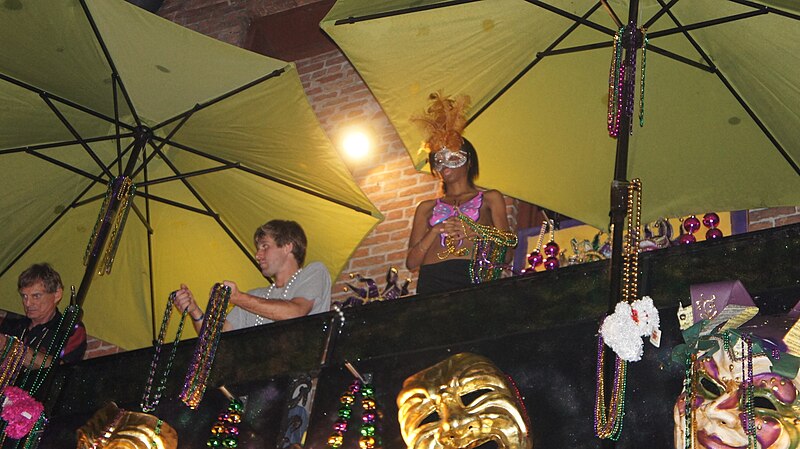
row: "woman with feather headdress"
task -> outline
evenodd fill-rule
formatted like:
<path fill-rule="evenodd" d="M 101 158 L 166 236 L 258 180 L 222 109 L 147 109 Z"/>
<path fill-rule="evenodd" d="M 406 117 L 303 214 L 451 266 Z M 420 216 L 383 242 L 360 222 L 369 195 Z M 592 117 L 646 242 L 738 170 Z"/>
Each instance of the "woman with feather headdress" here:
<path fill-rule="evenodd" d="M 479 190 L 474 182 L 479 172 L 478 156 L 474 146 L 461 135 L 467 121 L 465 112 L 469 105 L 469 97 L 463 95 L 452 98 L 437 92 L 430 95 L 431 104 L 424 114 L 411 119 L 422 125 L 429 135 L 424 144 L 429 154 L 429 163 L 433 174 L 441 179 L 443 196 L 421 202 L 417 207 L 413 222 L 406 264 L 409 270 L 419 270 L 417 294 L 427 294 L 461 288 L 499 277 L 506 265 L 506 248 L 516 246 L 516 234 L 510 233 L 504 196 L 497 190 Z"/>

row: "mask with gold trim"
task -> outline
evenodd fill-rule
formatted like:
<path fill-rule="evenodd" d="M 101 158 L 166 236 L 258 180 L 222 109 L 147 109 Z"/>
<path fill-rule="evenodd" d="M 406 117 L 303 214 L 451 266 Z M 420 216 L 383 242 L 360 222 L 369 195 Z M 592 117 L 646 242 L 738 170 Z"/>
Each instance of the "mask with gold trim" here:
<path fill-rule="evenodd" d="M 694 434 L 688 436 L 695 441 L 694 447 L 712 449 L 748 447 L 747 424 L 747 402 L 746 381 L 749 376 L 748 355 L 742 353 L 741 345 L 736 338 L 729 342 L 729 350 L 724 349 L 725 343 L 722 338 L 714 336 L 705 340 L 704 347 L 713 342 L 717 349 L 710 355 L 700 354 L 694 364 L 694 374 L 691 379 L 693 402 L 690 427 L 686 425 L 686 392 L 681 394 L 675 404 L 673 412 L 675 423 L 675 449 L 684 449 L 687 443 L 686 428 Z M 755 428 L 755 438 L 761 449 L 800 449 L 800 401 L 797 396 L 800 389 L 800 376 L 788 377 L 772 371 L 772 361 L 766 355 L 752 354 L 752 379 L 754 388 L 752 394 L 753 424 Z"/>
<path fill-rule="evenodd" d="M 77 449 L 176 449 L 178 444 L 178 434 L 168 423 L 162 421 L 153 415 L 119 409 L 115 403 L 111 402 L 96 412 L 89 421 L 77 430 Z"/>
<path fill-rule="evenodd" d="M 409 449 L 470 449 L 491 441 L 495 442 L 498 449 L 531 449 L 532 445 L 529 435 L 529 424 L 527 415 L 513 382 L 487 358 L 469 353 L 460 353 L 407 378 L 397 399 L 398 415 L 402 436 Z"/>
<path fill-rule="evenodd" d="M 800 377 L 798 373 L 800 349 L 795 343 L 800 332 L 797 306 L 786 315 L 754 316 L 758 311 L 744 287 L 737 280 L 692 286 L 693 314 L 694 325 L 684 331 L 685 344 L 675 348 L 674 356 L 688 359 L 683 391 L 679 396 L 673 408 L 675 449 L 683 449 L 687 447 L 717 449 L 756 447 L 767 449 L 800 449 Z M 752 389 L 747 388 L 752 381 Z"/>

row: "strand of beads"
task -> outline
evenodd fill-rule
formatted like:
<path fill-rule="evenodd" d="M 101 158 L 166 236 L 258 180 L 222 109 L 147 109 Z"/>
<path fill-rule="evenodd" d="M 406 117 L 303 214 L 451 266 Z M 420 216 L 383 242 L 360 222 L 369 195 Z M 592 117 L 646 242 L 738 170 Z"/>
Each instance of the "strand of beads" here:
<path fill-rule="evenodd" d="M 142 411 L 147 413 L 155 410 L 166 387 L 166 382 L 175 358 L 178 343 L 180 340 L 188 309 L 183 310 L 180 320 L 173 345 L 163 373 L 155 392 L 154 397 L 150 398 L 153 382 L 157 372 L 161 349 L 165 338 L 167 329 L 171 316 L 173 305 L 175 300 L 176 292 L 172 292 L 168 299 L 162 320 L 159 334 L 155 345 L 153 358 L 151 362 L 150 371 L 145 386 L 145 390 L 140 404 Z"/>
<path fill-rule="evenodd" d="M 646 71 L 646 64 L 647 48 L 649 41 L 645 33 L 643 38 L 642 55 L 642 59 L 640 83 L 640 91 L 639 114 L 639 121 L 640 127 L 644 127 L 645 117 L 645 89 L 646 79 L 645 75 Z"/>
<path fill-rule="evenodd" d="M 213 448 L 236 448 L 238 444 L 239 429 L 237 425 L 241 423 L 241 414 L 244 408 L 243 403 L 237 399 L 231 398 L 226 410 L 219 414 L 216 422 L 211 428 L 211 435 L 207 442 L 207 446 Z"/>
<path fill-rule="evenodd" d="M 46 360 L 42 362 L 42 366 L 35 367 L 35 363 L 36 357 L 31 357 L 31 362 L 22 381 L 19 385 L 33 396 L 34 396 L 44 382 L 53 366 L 57 364 L 58 359 L 72 330 L 76 325 L 78 317 L 80 313 L 80 306 L 71 303 L 65 310 L 55 331 L 55 335 L 47 349 L 46 354 L 52 357 L 48 365 Z M 26 388 L 29 377 L 34 371 L 36 373 L 30 385 Z M 39 346 L 36 347 L 33 353 L 39 352 Z"/>
<path fill-rule="evenodd" d="M 606 403 L 604 377 L 605 354 L 603 338 L 599 336 L 598 341 L 596 397 L 594 412 L 594 425 L 595 433 L 599 438 L 617 441 L 621 434 L 625 405 L 625 395 L 627 375 L 627 362 L 616 356 L 612 390 L 608 407 Z"/>
<path fill-rule="evenodd" d="M 743 357 L 742 364 L 742 379 L 745 390 L 744 404 L 745 408 L 741 416 L 744 429 L 748 437 L 748 449 L 757 449 L 757 430 L 755 424 L 754 397 L 755 386 L 753 379 L 753 361 L 752 340 L 749 335 L 742 335 L 741 339 L 742 353 Z"/>
<path fill-rule="evenodd" d="M 619 103 L 620 97 L 622 90 L 622 84 L 624 77 L 624 67 L 622 64 L 623 49 L 622 48 L 622 36 L 625 28 L 620 28 L 614 38 L 612 59 L 609 71 L 609 83 L 608 102 L 607 123 L 608 131 L 610 136 L 616 138 L 618 134 L 621 110 Z"/>
<path fill-rule="evenodd" d="M 559 260 L 560 248 L 555 239 L 555 224 L 553 220 L 549 220 L 550 232 L 550 241 L 544 246 L 544 251 L 546 258 L 543 263 L 546 270 L 551 271 L 559 268 L 560 264 Z"/>
<path fill-rule="evenodd" d="M 4 349 L 2 365 L 0 363 L 0 392 L 8 385 L 13 385 L 24 364 L 24 359 L 26 348 L 24 344 L 17 338 L 13 336 L 7 336 L 6 344 Z"/>
<path fill-rule="evenodd" d="M 440 260 L 445 260 L 452 255 L 457 257 L 461 257 L 469 254 L 469 248 L 465 247 L 457 248 L 456 243 L 454 238 L 448 235 L 444 239 L 445 250 L 437 253 L 437 258 Z M 466 229 L 462 220 L 461 224 L 462 228 L 462 233 L 466 236 Z M 464 214 L 458 214 L 459 218 Z"/>
<path fill-rule="evenodd" d="M 197 407 L 202 399 L 218 345 L 226 315 L 226 311 L 231 292 L 230 288 L 221 283 L 216 283 L 213 288 L 205 314 L 205 318 L 200 331 L 191 362 L 185 378 L 184 385 L 180 397 L 184 404 L 193 410 Z"/>
<path fill-rule="evenodd" d="M 352 416 L 352 407 L 359 395 L 361 398 L 362 412 L 359 445 L 360 449 L 380 449 L 382 445 L 379 429 L 379 421 L 380 415 L 374 395 L 374 389 L 371 384 L 367 383 L 362 384 L 360 380 L 355 379 L 340 397 L 340 406 L 337 413 L 338 418 L 333 427 L 333 431 L 327 441 L 327 448 L 339 449 L 344 443 L 344 436 L 349 427 L 349 422 Z"/>
<path fill-rule="evenodd" d="M 627 362 L 615 354 L 614 381 L 607 407 L 606 402 L 604 365 L 605 367 L 604 344 L 602 333 L 598 332 L 598 339 L 597 375 L 595 412 L 595 435 L 602 439 L 610 439 L 616 441 L 621 434 L 625 403 L 625 395 L 627 379 Z M 621 301 L 632 302 L 638 298 L 638 288 L 639 266 L 638 261 L 641 219 L 642 185 L 640 179 L 633 179 L 628 185 L 626 210 L 627 230 L 623 247 L 623 267 L 621 293 Z"/>
<path fill-rule="evenodd" d="M 685 374 L 683 383 L 684 399 L 684 421 L 683 425 L 684 435 L 684 449 L 693 449 L 696 434 L 695 431 L 694 408 L 695 392 L 693 387 L 694 371 L 694 367 L 696 359 L 696 355 L 690 352 L 687 356 L 685 364 Z"/>
<path fill-rule="evenodd" d="M 473 257 L 469 266 L 470 278 L 474 284 L 499 278 L 505 266 L 505 259 L 508 248 L 515 247 L 518 243 L 518 238 L 515 233 L 501 230 L 493 226 L 480 224 L 463 214 L 457 215 L 463 226 L 469 227 L 476 235 L 472 238 L 474 242 L 473 249 Z"/>
<path fill-rule="evenodd" d="M 282 289 L 281 295 L 281 299 L 287 300 L 290 289 L 292 285 L 303 270 L 302 266 L 290 277 L 286 284 Z M 268 288 L 265 295 L 264 294 L 265 299 L 275 299 L 271 297 L 271 296 L 275 288 L 275 284 L 273 281 Z M 258 326 L 264 324 L 264 318 L 260 315 L 256 315 L 255 321 L 255 325 Z"/>
<path fill-rule="evenodd" d="M 536 246 L 532 252 L 528 255 L 527 260 L 531 267 L 531 271 L 532 271 L 544 262 L 544 257 L 541 252 L 544 234 L 547 232 L 548 220 L 543 220 L 538 237 Z"/>
<path fill-rule="evenodd" d="M 706 240 L 714 240 L 723 237 L 723 232 L 717 227 L 720 223 L 720 219 L 719 215 L 713 212 L 709 212 L 704 215 L 702 221 L 703 225 L 709 229 L 706 232 Z"/>

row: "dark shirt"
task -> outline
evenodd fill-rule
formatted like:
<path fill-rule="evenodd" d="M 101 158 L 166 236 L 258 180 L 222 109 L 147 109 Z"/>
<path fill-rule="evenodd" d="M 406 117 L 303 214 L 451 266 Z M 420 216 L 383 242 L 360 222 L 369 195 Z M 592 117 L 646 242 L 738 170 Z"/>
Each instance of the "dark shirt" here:
<path fill-rule="evenodd" d="M 56 310 L 56 315 L 46 323 L 27 329 L 31 323 L 30 319 L 24 316 L 15 318 L 9 315 L 0 323 L 0 333 L 21 338 L 27 346 L 45 353 L 51 349 L 62 318 L 60 311 Z M 84 324 L 79 321 L 72 330 L 61 352 L 60 358 L 64 363 L 68 363 L 81 360 L 85 353 L 87 346 L 87 336 Z M 63 335 L 63 328 L 60 333 Z"/>

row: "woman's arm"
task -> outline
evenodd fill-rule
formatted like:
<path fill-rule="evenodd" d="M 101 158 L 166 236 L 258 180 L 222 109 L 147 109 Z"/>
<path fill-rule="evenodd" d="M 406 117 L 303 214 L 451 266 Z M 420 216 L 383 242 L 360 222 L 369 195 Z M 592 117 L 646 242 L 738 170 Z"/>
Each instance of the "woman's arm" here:
<path fill-rule="evenodd" d="M 504 196 L 498 190 L 489 190 L 484 193 L 484 198 L 488 205 L 491 214 L 492 226 L 503 231 L 510 231 L 510 226 L 508 220 L 507 211 Z"/>
<path fill-rule="evenodd" d="M 406 265 L 409 270 L 414 271 L 418 269 L 423 263 L 426 255 L 433 245 L 435 245 L 440 233 L 444 231 L 444 225 L 440 223 L 433 227 L 428 226 L 428 218 L 432 209 L 433 201 L 429 200 L 420 203 L 416 210 L 409 240 L 409 244 Z"/>

